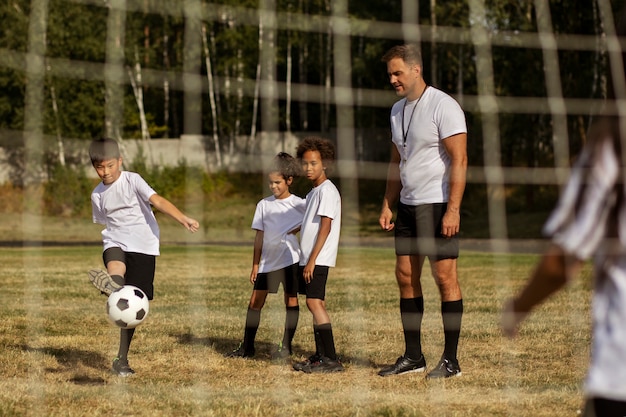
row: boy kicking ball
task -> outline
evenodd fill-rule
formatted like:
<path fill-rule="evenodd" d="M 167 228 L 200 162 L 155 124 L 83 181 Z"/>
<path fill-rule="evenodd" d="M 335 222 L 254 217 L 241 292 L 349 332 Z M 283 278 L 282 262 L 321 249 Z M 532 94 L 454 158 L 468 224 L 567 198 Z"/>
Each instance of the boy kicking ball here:
<path fill-rule="evenodd" d="M 93 140 L 89 149 L 91 162 L 102 182 L 96 186 L 91 195 L 93 221 L 106 226 L 102 232 L 103 244 L 103 261 L 107 271 L 89 270 L 88 276 L 95 287 L 107 296 L 127 284 L 139 287 L 152 301 L 154 292 L 153 286 L 156 262 L 156 256 L 160 255 L 159 228 L 152 207 L 170 216 L 191 232 L 196 232 L 199 228 L 199 222 L 185 215 L 173 204 L 156 193 L 139 174 L 122 170 L 122 160 L 117 142 L 108 138 Z M 112 370 L 115 374 L 126 377 L 135 373 L 128 363 L 128 353 L 135 329 L 120 329 L 119 351 L 112 365 Z"/>

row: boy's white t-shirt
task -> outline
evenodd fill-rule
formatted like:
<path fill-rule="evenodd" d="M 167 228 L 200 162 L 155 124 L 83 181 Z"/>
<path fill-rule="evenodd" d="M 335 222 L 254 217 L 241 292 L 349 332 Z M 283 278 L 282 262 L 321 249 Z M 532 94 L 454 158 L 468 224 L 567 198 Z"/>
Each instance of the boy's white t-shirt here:
<path fill-rule="evenodd" d="M 393 105 L 390 116 L 392 139 L 401 157 L 399 166 L 402 186 L 400 200 L 404 204 L 414 206 L 424 204 L 443 203 L 449 200 L 449 176 L 450 158 L 442 144 L 445 139 L 454 135 L 467 132 L 464 112 L 458 103 L 452 97 L 438 89 L 430 86 L 424 92 L 420 99 L 410 102 L 405 99 L 400 100 Z"/>
<path fill-rule="evenodd" d="M 306 209 L 301 230 L 301 250 L 300 265 L 304 266 L 307 264 L 317 238 L 320 226 L 321 216 L 332 218 L 330 234 L 316 260 L 316 265 L 333 267 L 335 266 L 339 242 L 341 223 L 341 199 L 339 191 L 333 183 L 328 179 L 318 186 L 313 188 L 306 196 Z"/>
<path fill-rule="evenodd" d="M 258 273 L 266 273 L 282 269 L 299 261 L 299 246 L 297 236 L 288 233 L 297 228 L 302 224 L 305 207 L 305 200 L 291 193 L 289 197 L 282 199 L 278 199 L 272 195 L 261 200 L 257 204 L 252 224 L 252 229 L 263 231 L 263 245 Z"/>
<path fill-rule="evenodd" d="M 159 255 L 159 228 L 149 201 L 150 197 L 156 193 L 138 173 L 122 171 L 120 176 L 113 184 L 106 185 L 101 182 L 93 191 L 91 195 L 93 222 L 107 226 L 102 232 L 104 250 L 113 247 L 119 247 L 126 252 L 133 252 L 157 256 Z"/>

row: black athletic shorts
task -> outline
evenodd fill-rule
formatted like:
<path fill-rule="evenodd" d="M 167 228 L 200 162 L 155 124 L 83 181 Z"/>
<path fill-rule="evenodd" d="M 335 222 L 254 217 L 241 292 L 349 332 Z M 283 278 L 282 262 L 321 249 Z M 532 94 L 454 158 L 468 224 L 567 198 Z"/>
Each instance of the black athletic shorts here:
<path fill-rule="evenodd" d="M 103 259 L 105 266 L 111 261 L 118 261 L 122 262 L 126 265 L 125 284 L 133 285 L 141 289 L 147 296 L 149 300 L 152 300 L 154 295 L 154 282 L 156 263 L 156 256 L 133 252 L 124 252 L 119 246 L 106 249 L 103 253 Z"/>
<path fill-rule="evenodd" d="M 329 267 L 325 266 L 316 265 L 314 269 L 313 276 L 310 282 L 307 284 L 304 279 L 303 274 L 304 266 L 299 267 L 298 275 L 300 284 L 300 293 L 306 294 L 306 298 L 325 300 L 325 289 L 328 277 Z"/>
<path fill-rule="evenodd" d="M 595 397 L 587 399 L 584 412 L 583 413 L 583 417 L 622 417 L 626 416 L 626 402 L 622 401 L 618 401 Z"/>
<path fill-rule="evenodd" d="M 459 241 L 457 235 L 450 238 L 443 237 L 441 233 L 442 220 L 447 208 L 447 203 L 428 204 L 416 206 L 411 206 L 399 203 L 395 227 L 395 249 L 396 255 L 421 255 L 438 260 L 459 258 Z"/>
<path fill-rule="evenodd" d="M 267 291 L 274 294 L 278 292 L 279 284 L 282 283 L 284 292 L 288 294 L 298 294 L 298 263 L 294 263 L 294 264 L 283 268 L 279 270 L 266 273 L 258 273 L 254 286 L 254 290 L 258 290 Z"/>

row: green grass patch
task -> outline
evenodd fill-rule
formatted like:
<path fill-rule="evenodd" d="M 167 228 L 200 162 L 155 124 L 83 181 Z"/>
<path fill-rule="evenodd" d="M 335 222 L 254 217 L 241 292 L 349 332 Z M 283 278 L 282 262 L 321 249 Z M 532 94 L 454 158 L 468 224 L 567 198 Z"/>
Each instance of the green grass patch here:
<path fill-rule="evenodd" d="M 444 381 L 426 381 L 422 373 L 382 379 L 375 374 L 382 365 L 392 363 L 403 351 L 392 248 L 341 247 L 337 266 L 329 274 L 327 306 L 332 320 L 337 348 L 347 369 L 341 374 L 312 376 L 293 371 L 288 363 L 271 361 L 269 352 L 282 335 L 284 309 L 281 295 L 270 295 L 263 311 L 255 359 L 226 359 L 223 354 L 236 347 L 241 338 L 251 287 L 248 281 L 252 250 L 251 244 L 206 245 L 202 243 L 165 245 L 157 262 L 156 292 L 147 321 L 138 328 L 129 358 L 138 375 L 123 380 L 108 371 L 117 349 L 118 333 L 105 319 L 105 298 L 90 285 L 85 271 L 102 263 L 99 244 L 55 247 L 0 248 L 0 345 L 5 359 L 0 364 L 0 415 L 103 416 L 288 416 L 574 416 L 583 404 L 581 385 L 589 357 L 589 266 L 583 272 L 583 276 L 531 316 L 515 342 L 502 338 L 499 328 L 501 304 L 524 283 L 538 257 L 534 255 L 502 255 L 463 251 L 458 265 L 466 305 L 459 356 L 463 377 Z M 426 267 L 423 281 L 426 305 L 423 327 L 423 346 L 429 367 L 435 365 L 443 345 L 439 297 Z M 295 342 L 295 360 L 311 355 L 313 347 L 311 316 L 301 298 L 301 316 Z"/>

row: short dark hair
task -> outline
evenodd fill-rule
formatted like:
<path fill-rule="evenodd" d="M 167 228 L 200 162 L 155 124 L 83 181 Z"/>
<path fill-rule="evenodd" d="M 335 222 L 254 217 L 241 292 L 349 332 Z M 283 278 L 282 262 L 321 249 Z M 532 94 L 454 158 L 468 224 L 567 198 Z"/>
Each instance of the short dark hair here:
<path fill-rule="evenodd" d="M 301 160 L 305 152 L 310 151 L 318 151 L 320 155 L 323 162 L 329 164 L 335 160 L 335 146 L 330 140 L 319 137 L 314 136 L 310 136 L 305 138 L 297 147 L 297 158 Z"/>
<path fill-rule="evenodd" d="M 414 44 L 404 44 L 395 46 L 388 50 L 383 56 L 381 60 L 386 63 L 390 61 L 395 58 L 401 58 L 405 63 L 410 64 L 422 66 L 423 65 L 422 58 L 420 50 L 418 46 Z"/>
<path fill-rule="evenodd" d="M 269 172 L 278 173 L 286 180 L 290 178 L 294 178 L 300 176 L 301 172 L 301 167 L 297 160 L 292 156 L 285 152 L 281 152 L 276 155 L 274 159 L 273 164 Z"/>
<path fill-rule="evenodd" d="M 103 138 L 96 139 L 91 142 L 89 149 L 89 154 L 92 164 L 98 163 L 107 160 L 112 159 L 116 159 L 120 158 L 120 152 L 118 144 L 115 140 L 107 137 L 101 137 Z"/>

